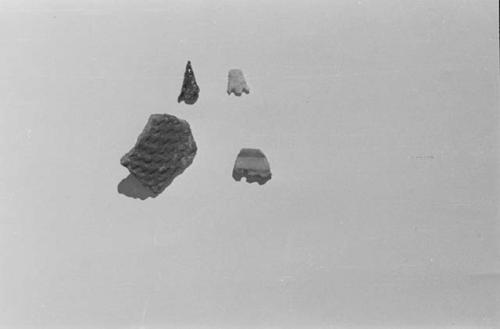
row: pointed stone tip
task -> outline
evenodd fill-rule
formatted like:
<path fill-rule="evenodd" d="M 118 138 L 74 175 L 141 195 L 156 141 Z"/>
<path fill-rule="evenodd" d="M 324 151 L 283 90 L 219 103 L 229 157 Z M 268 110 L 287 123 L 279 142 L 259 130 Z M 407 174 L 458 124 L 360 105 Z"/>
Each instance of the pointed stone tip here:
<path fill-rule="evenodd" d="M 184 74 L 184 78 L 180 94 L 178 98 L 178 103 L 183 101 L 187 104 L 191 105 L 195 103 L 199 96 L 200 89 L 196 82 L 195 75 L 190 62 L 192 61 L 188 60 L 186 66 Z"/>

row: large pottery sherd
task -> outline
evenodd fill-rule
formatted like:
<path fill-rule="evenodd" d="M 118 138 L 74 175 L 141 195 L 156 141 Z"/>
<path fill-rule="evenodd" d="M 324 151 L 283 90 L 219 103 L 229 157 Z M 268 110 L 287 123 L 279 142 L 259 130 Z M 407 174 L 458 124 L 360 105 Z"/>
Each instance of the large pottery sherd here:
<path fill-rule="evenodd" d="M 156 114 L 151 115 L 144 129 L 138 138 L 134 147 L 126 154 L 121 158 L 121 162 L 139 182 L 152 192 L 154 198 L 158 195 L 179 175 L 192 163 L 197 151 L 197 147 L 191 132 L 190 126 L 187 122 L 172 115 L 164 114 Z"/>

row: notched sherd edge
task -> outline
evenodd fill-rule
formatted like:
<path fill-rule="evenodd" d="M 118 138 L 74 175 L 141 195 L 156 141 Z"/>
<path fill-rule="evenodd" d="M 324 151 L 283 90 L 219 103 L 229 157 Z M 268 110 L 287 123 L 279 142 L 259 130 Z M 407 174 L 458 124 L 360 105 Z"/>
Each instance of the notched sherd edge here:
<path fill-rule="evenodd" d="M 245 176 L 247 183 L 258 182 L 261 186 L 271 179 L 272 176 L 269 163 L 263 152 L 259 149 L 243 148 L 239 153 L 236 159 L 233 170 L 232 176 L 236 181 L 240 181 Z"/>

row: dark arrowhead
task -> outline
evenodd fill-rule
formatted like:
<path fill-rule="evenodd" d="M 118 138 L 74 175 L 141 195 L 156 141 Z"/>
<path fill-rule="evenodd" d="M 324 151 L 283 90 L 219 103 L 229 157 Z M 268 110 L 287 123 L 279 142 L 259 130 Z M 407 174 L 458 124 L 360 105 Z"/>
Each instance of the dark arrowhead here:
<path fill-rule="evenodd" d="M 194 104 L 197 100 L 199 96 L 200 89 L 196 82 L 195 76 L 190 61 L 188 61 L 185 70 L 183 83 L 182 87 L 181 92 L 178 98 L 178 103 L 183 101 L 187 104 Z"/>
<path fill-rule="evenodd" d="M 176 176 L 180 175 L 185 169 L 191 165 L 196 154 L 197 148 L 188 123 L 172 115 L 164 114 L 155 114 L 150 116 L 147 124 L 131 151 L 130 151 L 121 158 L 121 164 L 129 169 L 130 173 L 145 187 L 151 191 L 153 197 L 157 196 L 168 186 L 169 186 Z"/>

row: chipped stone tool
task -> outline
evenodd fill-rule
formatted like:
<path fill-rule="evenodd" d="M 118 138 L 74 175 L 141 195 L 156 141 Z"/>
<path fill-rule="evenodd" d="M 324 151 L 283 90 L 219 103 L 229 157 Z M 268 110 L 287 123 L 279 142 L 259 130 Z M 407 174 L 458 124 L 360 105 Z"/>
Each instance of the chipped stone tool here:
<path fill-rule="evenodd" d="M 185 70 L 183 83 L 180 95 L 178 97 L 178 103 L 183 101 L 187 104 L 194 104 L 197 100 L 199 96 L 200 89 L 196 82 L 195 76 L 190 61 L 188 61 Z"/>
<path fill-rule="evenodd" d="M 237 96 L 241 96 L 243 92 L 249 95 L 250 89 L 247 84 L 242 71 L 239 69 L 231 69 L 228 74 L 228 83 L 227 92 L 229 96 L 232 92 L 233 93 Z"/>

